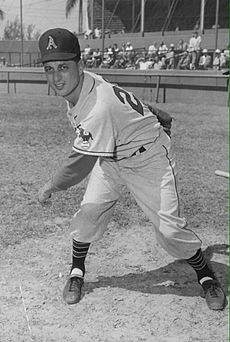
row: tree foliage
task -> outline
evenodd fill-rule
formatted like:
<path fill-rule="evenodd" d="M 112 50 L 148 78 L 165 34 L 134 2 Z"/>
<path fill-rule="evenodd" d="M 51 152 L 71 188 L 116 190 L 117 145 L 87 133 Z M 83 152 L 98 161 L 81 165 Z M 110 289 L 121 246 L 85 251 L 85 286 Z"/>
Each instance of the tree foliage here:
<path fill-rule="evenodd" d="M 22 37 L 25 40 L 37 40 L 40 35 L 40 31 L 37 31 L 34 24 L 30 24 L 27 26 L 23 25 L 22 28 L 22 34 L 21 32 L 21 23 L 18 17 L 17 17 L 13 20 L 15 21 L 8 21 L 4 30 L 4 34 L 3 39 L 8 40 L 20 40 Z"/>

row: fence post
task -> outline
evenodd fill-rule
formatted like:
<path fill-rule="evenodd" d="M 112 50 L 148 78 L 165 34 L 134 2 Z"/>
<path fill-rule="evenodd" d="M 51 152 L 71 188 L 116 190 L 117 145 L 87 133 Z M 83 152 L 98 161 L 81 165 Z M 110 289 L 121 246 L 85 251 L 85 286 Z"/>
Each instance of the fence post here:
<path fill-rule="evenodd" d="M 163 103 L 167 102 L 166 101 L 166 87 L 164 87 L 163 90 Z"/>
<path fill-rule="evenodd" d="M 10 79 L 10 73 L 8 70 L 7 75 L 7 89 L 8 95 L 10 92 L 10 81 L 9 83 Z"/>
<path fill-rule="evenodd" d="M 158 101 L 159 95 L 160 82 L 161 76 L 157 76 L 156 92 L 156 95 L 155 99 L 156 103 L 160 102 Z"/>

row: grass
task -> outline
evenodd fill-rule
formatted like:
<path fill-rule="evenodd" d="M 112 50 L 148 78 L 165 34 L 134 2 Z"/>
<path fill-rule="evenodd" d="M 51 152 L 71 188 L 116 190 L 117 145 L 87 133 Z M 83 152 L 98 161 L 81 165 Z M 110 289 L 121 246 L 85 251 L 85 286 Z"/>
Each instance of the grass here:
<path fill-rule="evenodd" d="M 0 195 L 1 210 L 0 243 L 3 248 L 19 243 L 26 238 L 35 237 L 42 238 L 51 233 L 65 232 L 66 223 L 78 208 L 84 192 L 86 181 L 66 191 L 53 196 L 52 205 L 42 206 L 37 202 L 37 191 L 49 178 L 61 164 L 71 150 L 74 133 L 65 115 L 66 106 L 64 101 L 56 97 L 28 95 L 6 95 L 0 99 L 0 143 L 1 160 Z M 226 234 L 228 229 L 228 182 L 226 178 L 218 177 L 214 174 L 216 169 L 228 171 L 228 111 L 227 107 L 178 104 L 159 104 L 161 108 L 170 112 L 174 118 L 172 134 L 178 161 L 179 175 L 179 190 L 181 197 L 181 210 L 188 220 L 192 229 L 205 239 L 213 234 L 216 236 Z M 122 229 L 131 224 L 149 225 L 150 223 L 131 197 L 125 190 L 123 195 L 116 208 L 113 219 L 117 228 Z"/>

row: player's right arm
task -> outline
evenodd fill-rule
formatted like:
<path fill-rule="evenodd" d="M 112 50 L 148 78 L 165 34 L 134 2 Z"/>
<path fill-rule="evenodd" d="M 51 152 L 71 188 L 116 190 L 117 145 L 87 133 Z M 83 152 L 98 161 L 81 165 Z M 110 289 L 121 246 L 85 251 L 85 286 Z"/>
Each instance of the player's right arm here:
<path fill-rule="evenodd" d="M 62 168 L 58 170 L 56 174 L 39 190 L 38 195 L 38 199 L 40 203 L 44 203 L 51 197 L 52 193 L 65 190 L 76 184 L 80 183 L 90 173 L 96 163 L 98 156 L 84 155 L 74 152 L 70 156 L 68 162 L 64 164 Z"/>

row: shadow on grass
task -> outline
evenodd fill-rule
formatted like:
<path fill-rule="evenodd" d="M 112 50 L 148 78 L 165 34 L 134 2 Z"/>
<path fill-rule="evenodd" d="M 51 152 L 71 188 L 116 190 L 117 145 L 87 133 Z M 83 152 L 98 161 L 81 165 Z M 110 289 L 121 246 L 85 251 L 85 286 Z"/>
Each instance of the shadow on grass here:
<path fill-rule="evenodd" d="M 130 273 L 122 276 L 102 277 L 98 277 L 98 281 L 94 282 L 85 283 L 84 290 L 85 294 L 91 292 L 95 289 L 103 287 L 114 287 L 123 288 L 128 290 L 151 294 L 172 294 L 180 296 L 185 296 L 190 297 L 202 295 L 201 287 L 198 285 L 196 275 L 192 268 L 183 260 L 175 260 L 175 261 L 163 267 L 150 271 L 139 273 Z M 228 266 L 224 264 L 215 261 L 211 261 L 214 253 L 219 254 L 229 255 L 228 249 L 230 245 L 224 244 L 218 244 L 208 247 L 203 251 L 212 268 L 216 274 L 225 292 L 228 293 L 227 283 L 228 285 Z"/>

